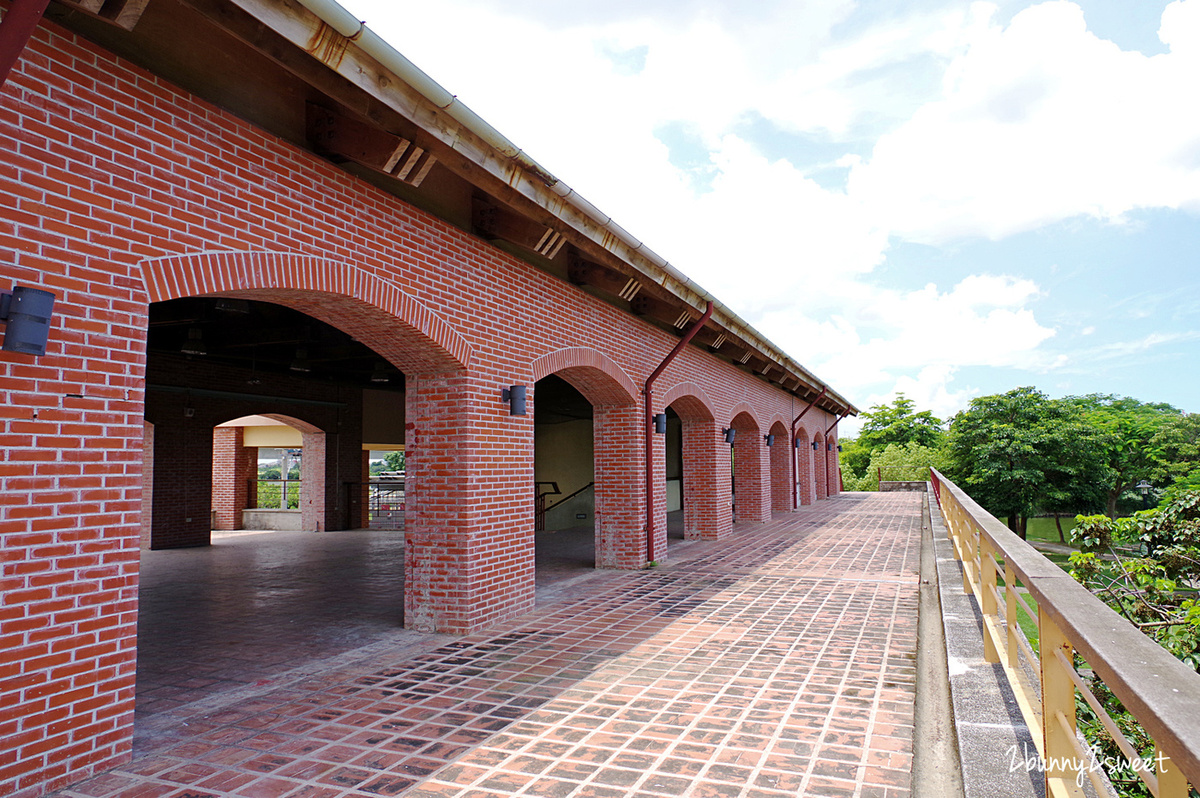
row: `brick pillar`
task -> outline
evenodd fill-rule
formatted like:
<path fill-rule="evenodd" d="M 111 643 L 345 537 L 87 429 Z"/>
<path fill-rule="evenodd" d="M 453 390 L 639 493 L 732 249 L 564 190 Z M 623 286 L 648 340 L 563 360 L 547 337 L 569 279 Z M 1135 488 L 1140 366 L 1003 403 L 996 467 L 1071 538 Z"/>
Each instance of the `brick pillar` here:
<path fill-rule="evenodd" d="M 370 527 L 369 498 L 370 466 L 370 451 L 363 449 L 361 457 L 360 488 L 355 492 L 356 508 L 352 503 L 351 510 L 351 516 L 357 519 L 357 528 L 366 529 Z"/>
<path fill-rule="evenodd" d="M 143 421 L 142 473 L 141 512 L 140 516 L 141 526 L 139 540 L 140 548 L 147 549 L 151 547 L 151 537 L 153 502 L 154 431 L 154 425 L 147 421 Z"/>
<path fill-rule="evenodd" d="M 638 405 L 602 405 L 594 408 L 594 450 L 596 490 L 596 566 L 602 568 L 640 569 L 646 562 L 645 518 L 644 459 L 643 411 Z M 664 478 L 663 449 L 657 445 L 655 480 L 660 484 Z M 658 551 L 665 551 L 665 511 L 659 525 L 663 535 Z"/>
<path fill-rule="evenodd" d="M 788 441 L 788 432 L 778 423 L 770 430 L 774 437 L 774 444 L 769 448 L 771 507 L 773 512 L 788 512 L 792 510 L 791 475 L 791 458 L 792 451 Z"/>
<path fill-rule="evenodd" d="M 242 511 L 245 507 L 246 491 L 245 482 L 240 478 L 244 427 L 217 427 L 213 429 L 212 480 L 212 507 L 215 516 L 213 528 L 219 530 L 235 530 L 242 528 Z"/>
<path fill-rule="evenodd" d="M 815 483 L 812 465 L 814 453 L 806 430 L 800 429 L 797 433 L 797 440 L 799 445 L 795 448 L 797 484 L 796 488 L 798 495 L 799 506 L 811 505 L 815 500 Z"/>
<path fill-rule="evenodd" d="M 651 449 L 654 508 L 655 554 L 656 561 L 663 562 L 668 558 L 666 467 L 666 451 L 668 435 L 660 435 L 655 432 Z M 641 559 L 643 564 L 650 559 L 646 550 L 645 518 L 643 514 L 642 528 L 638 533 L 642 544 L 643 554 Z M 641 476 L 640 494 L 643 498 L 644 507 L 645 488 L 643 472 Z M 639 429 L 645 430 L 644 416 L 640 416 Z M 641 451 L 645 453 L 644 438 L 644 431 Z"/>
<path fill-rule="evenodd" d="M 302 430 L 301 484 L 300 491 L 301 529 L 305 531 L 321 531 L 344 528 L 335 514 L 332 518 L 327 517 L 327 504 L 331 493 L 335 503 L 338 496 L 337 470 L 327 468 L 327 434 L 319 430 Z"/>
<path fill-rule="evenodd" d="M 154 424 L 153 482 L 155 486 L 152 503 L 151 548 L 156 549 L 203 546 L 209 545 L 211 536 L 213 423 L 198 416 L 193 408 L 187 407 L 189 414 L 169 422 L 161 420 Z"/>
<path fill-rule="evenodd" d="M 753 427 L 735 427 L 737 431 L 734 444 L 734 480 L 735 484 L 736 520 L 740 523 L 757 523 L 771 520 L 770 485 L 770 465 L 763 434 Z"/>
<path fill-rule="evenodd" d="M 491 382 L 479 383 L 460 373 L 425 376 L 406 374 L 406 406 L 405 627 L 421 631 L 464 633 L 493 624 L 534 608 L 533 476 L 533 416 L 509 416 L 507 406 L 499 401 L 499 388 Z"/>
<path fill-rule="evenodd" d="M 828 473 L 826 463 L 826 444 L 824 438 L 818 434 L 815 439 L 817 446 L 813 454 L 813 471 L 815 478 L 815 496 L 817 500 L 827 499 L 828 495 Z"/>
<path fill-rule="evenodd" d="M 258 448 L 259 447 L 247 447 L 243 445 L 240 450 L 237 463 L 237 483 L 242 496 L 241 509 L 254 509 L 257 505 Z M 240 511 L 238 520 L 239 526 L 245 522 Z"/>
<path fill-rule="evenodd" d="M 827 444 L 833 447 L 831 451 L 827 451 L 827 496 L 832 497 L 840 494 L 840 463 L 839 452 L 837 448 L 837 439 L 830 437 Z"/>
<path fill-rule="evenodd" d="M 685 539 L 720 539 L 728 536 L 732 529 L 732 510 L 730 502 L 730 447 L 725 443 L 721 426 L 712 420 L 684 420 L 683 425 L 683 478 Z"/>

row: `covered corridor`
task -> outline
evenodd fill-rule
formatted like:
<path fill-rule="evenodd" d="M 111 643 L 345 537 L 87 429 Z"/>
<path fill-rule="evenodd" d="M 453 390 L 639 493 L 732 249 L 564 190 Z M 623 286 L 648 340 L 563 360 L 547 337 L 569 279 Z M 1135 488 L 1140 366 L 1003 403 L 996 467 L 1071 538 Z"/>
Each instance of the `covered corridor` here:
<path fill-rule="evenodd" d="M 296 664 L 273 672 L 248 670 L 225 686 L 150 702 L 152 687 L 141 681 L 134 762 L 60 793 L 67 796 L 189 795 L 193 796 L 540 795 L 797 795 L 908 795 L 912 753 L 921 496 L 917 494 L 845 494 L 756 525 L 738 525 L 726 540 L 687 542 L 667 566 L 638 571 L 560 571 L 565 581 L 542 583 L 537 609 L 508 624 L 460 638 L 388 629 L 387 598 L 356 623 L 328 624 L 317 640 L 301 642 L 306 618 L 335 618 L 346 609 L 321 590 L 294 587 L 285 595 L 264 584 L 230 613 L 260 615 L 255 631 L 225 640 L 220 614 L 194 619 L 198 647 L 190 651 L 142 651 L 143 665 L 196 656 L 220 642 L 254 649 L 252 661 Z M 252 571 L 248 563 L 258 557 L 257 580 L 277 570 L 295 576 L 318 563 L 362 593 L 342 598 L 363 608 L 385 584 L 369 574 L 374 565 L 400 556 L 394 541 L 331 544 L 355 533 L 310 534 L 291 564 L 265 555 L 253 537 L 213 549 L 149 554 L 208 558 L 212 568 Z M 158 601 L 202 600 L 203 581 L 171 580 L 171 569 L 148 564 L 143 592 L 145 631 L 154 629 Z M 272 617 L 271 600 L 288 609 Z"/>

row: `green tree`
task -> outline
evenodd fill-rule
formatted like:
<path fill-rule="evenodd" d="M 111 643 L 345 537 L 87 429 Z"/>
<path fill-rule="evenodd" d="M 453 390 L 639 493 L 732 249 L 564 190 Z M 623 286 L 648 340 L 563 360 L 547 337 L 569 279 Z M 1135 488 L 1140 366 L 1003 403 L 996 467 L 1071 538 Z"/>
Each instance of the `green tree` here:
<path fill-rule="evenodd" d="M 1060 506 L 1074 502 L 1085 505 L 1096 498 L 1095 487 L 1106 476 L 1096 431 L 1084 421 L 1081 409 L 1068 402 L 1050 399 L 1032 387 L 1023 387 L 1001 394 L 976 398 L 952 420 L 948 439 L 950 470 L 956 482 L 996 516 L 1006 518 L 1009 527 L 1024 539 L 1026 519 L 1038 508 L 1048 503 Z"/>
<path fill-rule="evenodd" d="M 1117 517 L 1118 501 L 1123 493 L 1133 489 L 1143 480 L 1149 480 L 1160 466 L 1160 456 L 1154 440 L 1169 422 L 1182 417 L 1180 411 L 1170 405 L 1161 403 L 1144 403 L 1132 398 L 1109 395 L 1093 394 L 1064 400 L 1082 410 L 1085 421 L 1099 433 L 1097 439 L 1102 450 L 1107 471 L 1105 478 L 1105 512 L 1111 518 Z"/>
<path fill-rule="evenodd" d="M 857 437 L 843 443 L 842 461 L 844 469 L 849 469 L 856 477 L 868 476 L 868 466 L 874 454 L 893 444 L 904 446 L 910 443 L 916 443 L 928 449 L 934 449 L 941 445 L 945 437 L 942 421 L 935 417 L 928 410 L 917 412 L 913 401 L 900 392 L 890 405 L 876 405 L 861 414 L 863 424 Z"/>
<path fill-rule="evenodd" d="M 405 471 L 405 452 L 402 450 L 388 452 L 385 456 L 386 471 Z"/>
<path fill-rule="evenodd" d="M 943 449 L 924 446 L 914 441 L 902 445 L 893 443 L 874 452 L 864 475 L 860 477 L 844 478 L 846 489 L 860 491 L 874 491 L 878 489 L 879 474 L 882 470 L 884 480 L 897 481 L 928 481 L 930 465 L 943 471 L 945 469 Z"/>
<path fill-rule="evenodd" d="M 1149 479 L 1155 486 L 1164 487 L 1172 485 L 1200 487 L 1200 414 L 1181 414 L 1167 419 L 1154 435 L 1150 442 L 1157 462 Z"/>

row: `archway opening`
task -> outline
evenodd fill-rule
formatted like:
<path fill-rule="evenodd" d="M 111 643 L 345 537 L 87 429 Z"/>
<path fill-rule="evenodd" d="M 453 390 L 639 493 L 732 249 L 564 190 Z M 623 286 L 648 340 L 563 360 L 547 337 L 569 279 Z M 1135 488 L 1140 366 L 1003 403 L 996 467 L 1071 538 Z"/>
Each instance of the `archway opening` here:
<path fill-rule="evenodd" d="M 300 310 L 304 303 L 291 296 L 297 307 L 229 297 L 189 297 L 150 304 L 147 344 L 146 434 L 147 526 L 140 576 L 137 703 L 138 723 L 179 705 L 273 677 L 308 662 L 342 653 L 404 628 L 404 538 L 400 530 L 368 531 L 369 451 L 404 447 L 405 376 L 394 364 L 353 336 Z M 292 520 L 287 524 L 246 522 L 258 509 Z M 390 334 L 381 321 L 379 336 Z"/>
<path fill-rule="evenodd" d="M 596 504 L 594 427 L 595 415 L 591 402 L 568 381 L 557 375 L 549 375 L 536 382 L 534 393 L 534 453 L 536 574 L 540 583 L 560 578 L 568 571 L 595 568 Z"/>
<path fill-rule="evenodd" d="M 665 483 L 665 507 L 667 522 L 667 534 L 668 540 L 685 538 L 685 518 L 691 475 L 685 478 L 684 448 L 684 424 L 680 416 L 671 406 L 665 409 L 666 416 L 664 473 Z"/>

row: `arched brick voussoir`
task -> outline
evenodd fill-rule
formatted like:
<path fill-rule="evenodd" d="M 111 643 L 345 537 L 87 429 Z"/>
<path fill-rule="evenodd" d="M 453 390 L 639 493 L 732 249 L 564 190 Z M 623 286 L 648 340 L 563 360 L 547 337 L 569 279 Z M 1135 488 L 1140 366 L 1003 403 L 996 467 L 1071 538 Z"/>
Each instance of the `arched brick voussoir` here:
<path fill-rule="evenodd" d="M 569 383 L 588 399 L 593 406 L 627 406 L 634 405 L 640 390 L 618 365 L 611 358 L 599 351 L 583 347 L 562 348 L 537 358 L 531 365 L 534 382 L 550 375 L 557 375 Z"/>
<path fill-rule="evenodd" d="M 661 400 L 661 408 L 672 407 L 683 421 L 714 421 L 713 403 L 706 392 L 699 386 L 689 381 L 677 384 L 666 391 Z"/>
<path fill-rule="evenodd" d="M 757 432 L 763 429 L 763 428 L 753 407 L 747 403 L 738 403 L 731 411 L 730 414 L 731 419 L 730 424 L 732 428 Z"/>
<path fill-rule="evenodd" d="M 386 279 L 353 266 L 323 258 L 272 252 L 208 252 L 146 260 L 141 266 L 149 303 L 191 296 L 226 296 L 274 302 L 304 312 L 357 338 L 407 374 L 432 374 L 469 368 L 474 354 L 468 341 L 435 312 Z"/>

